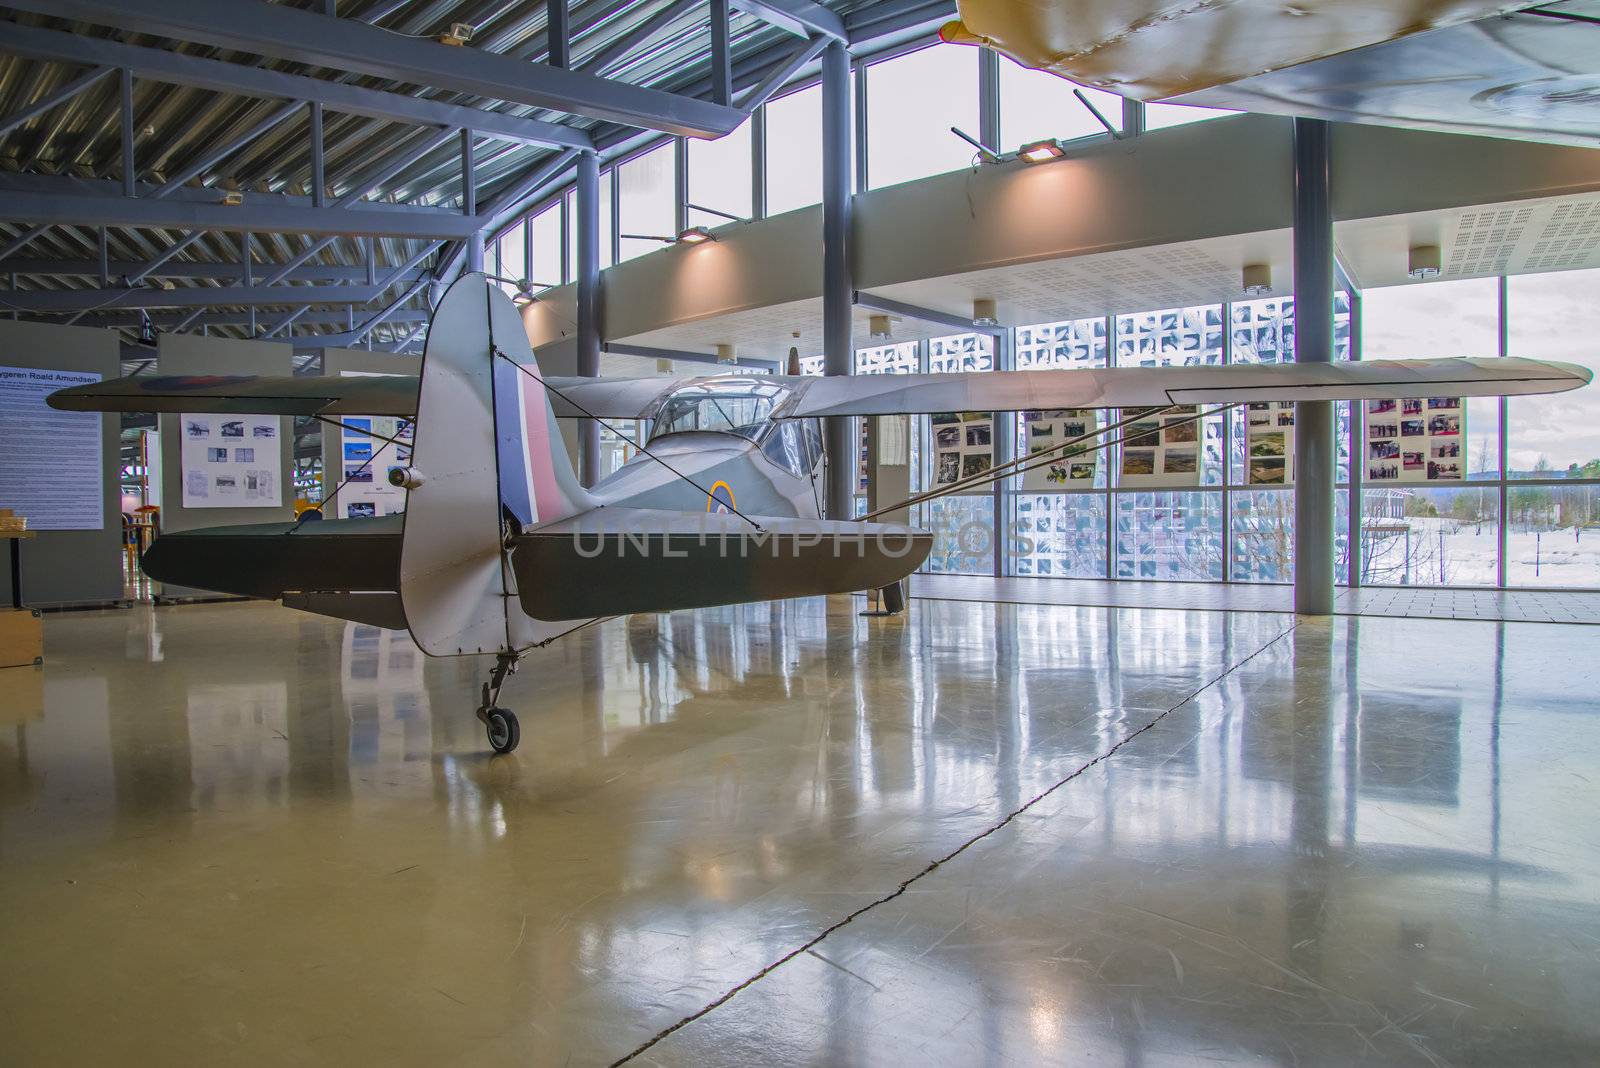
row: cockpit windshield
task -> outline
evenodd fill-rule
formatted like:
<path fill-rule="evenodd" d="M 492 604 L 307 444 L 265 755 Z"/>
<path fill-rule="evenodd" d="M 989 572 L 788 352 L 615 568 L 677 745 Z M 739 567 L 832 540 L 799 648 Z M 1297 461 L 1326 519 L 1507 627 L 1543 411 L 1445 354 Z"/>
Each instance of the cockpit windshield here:
<path fill-rule="evenodd" d="M 772 412 L 789 395 L 789 390 L 778 384 L 749 378 L 729 377 L 695 383 L 673 393 L 663 403 L 655 419 L 651 439 L 669 434 L 693 431 L 705 431 L 735 434 L 759 443 L 770 430 Z"/>

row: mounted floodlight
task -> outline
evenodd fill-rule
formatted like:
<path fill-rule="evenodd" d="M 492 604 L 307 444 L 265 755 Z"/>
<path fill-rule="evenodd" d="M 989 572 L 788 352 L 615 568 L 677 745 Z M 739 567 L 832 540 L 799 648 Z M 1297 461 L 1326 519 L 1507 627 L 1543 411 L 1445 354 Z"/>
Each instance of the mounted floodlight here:
<path fill-rule="evenodd" d="M 716 240 L 710 230 L 703 226 L 695 226 L 682 230 L 676 237 L 676 243 L 693 245 Z"/>
<path fill-rule="evenodd" d="M 447 31 L 439 35 L 437 39 L 439 43 L 459 47 L 470 41 L 474 33 L 474 27 L 471 23 L 457 22 L 451 24 Z"/>
<path fill-rule="evenodd" d="M 1408 276 L 1417 280 L 1426 280 L 1439 276 L 1441 272 L 1441 253 L 1438 245 L 1426 245 L 1410 247 L 1408 258 Z"/>
<path fill-rule="evenodd" d="M 1269 264 L 1251 264 L 1243 267 L 1242 272 L 1242 287 L 1245 295 L 1251 297 L 1263 297 L 1272 291 L 1271 269 Z"/>
<path fill-rule="evenodd" d="M 1059 139 L 1050 138 L 1023 145 L 1018 152 L 1018 156 L 1026 162 L 1036 164 L 1062 158 L 1065 154 Z"/>

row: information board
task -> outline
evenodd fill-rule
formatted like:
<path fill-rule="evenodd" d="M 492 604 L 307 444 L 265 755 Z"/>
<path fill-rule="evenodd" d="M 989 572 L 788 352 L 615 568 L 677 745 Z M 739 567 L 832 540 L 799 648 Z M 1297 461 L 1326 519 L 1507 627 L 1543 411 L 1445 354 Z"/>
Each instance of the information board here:
<path fill-rule="evenodd" d="M 390 483 L 386 474 L 393 467 L 410 463 L 413 420 L 400 417 L 346 416 L 341 418 L 341 444 L 339 472 L 328 472 L 338 489 L 334 503 L 338 518 L 367 518 L 404 512 L 407 491 Z"/>
<path fill-rule="evenodd" d="M 1027 455 L 1031 457 L 1049 452 L 1051 462 L 1024 466 L 1023 489 L 1030 492 L 1041 492 L 1088 489 L 1094 486 L 1100 446 L 1099 438 L 1090 438 L 1069 449 L 1054 451 L 1058 447 L 1096 432 L 1098 411 L 1090 409 L 1029 411 L 1022 413 Z"/>
<path fill-rule="evenodd" d="M 1165 409 L 1120 409 L 1117 420 L 1137 419 L 1123 428 L 1120 480 L 1121 488 L 1182 488 L 1200 485 L 1200 423 L 1193 418 L 1198 412 L 1198 406 L 1188 405 Z"/>
<path fill-rule="evenodd" d="M 1366 432 L 1366 481 L 1373 483 L 1431 483 L 1463 481 L 1465 469 L 1466 409 L 1460 397 L 1367 401 Z"/>
<path fill-rule="evenodd" d="M 274 508 L 282 506 L 282 469 L 280 453 L 282 420 L 276 416 L 225 414 L 183 414 L 179 417 L 181 441 L 182 508 Z"/>
<path fill-rule="evenodd" d="M 1272 486 L 1293 484 L 1295 403 L 1282 401 L 1249 402 L 1246 407 L 1247 484 Z"/>
<path fill-rule="evenodd" d="M 931 427 L 934 443 L 934 462 L 933 483 L 935 487 L 944 487 L 987 472 L 993 468 L 994 446 L 993 436 L 994 416 L 993 412 L 938 413 L 931 417 Z M 992 485 L 980 484 L 960 492 L 973 493 L 992 493 Z"/>
<path fill-rule="evenodd" d="M 96 373 L 0 366 L 0 505 L 27 519 L 30 530 L 99 530 L 104 528 L 104 475 L 102 445 L 102 417 L 99 413 L 58 411 L 48 407 L 44 398 L 59 388 L 100 382 L 102 376 Z"/>

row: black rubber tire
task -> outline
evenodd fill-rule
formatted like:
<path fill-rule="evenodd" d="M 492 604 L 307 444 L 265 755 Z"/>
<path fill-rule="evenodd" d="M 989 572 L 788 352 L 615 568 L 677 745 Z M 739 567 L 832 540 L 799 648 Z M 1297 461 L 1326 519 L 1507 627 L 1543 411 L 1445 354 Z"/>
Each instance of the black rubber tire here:
<path fill-rule="evenodd" d="M 485 714 L 487 738 L 491 747 L 496 754 L 508 754 L 516 749 L 520 741 L 520 725 L 514 712 L 505 709 L 491 708 Z"/>

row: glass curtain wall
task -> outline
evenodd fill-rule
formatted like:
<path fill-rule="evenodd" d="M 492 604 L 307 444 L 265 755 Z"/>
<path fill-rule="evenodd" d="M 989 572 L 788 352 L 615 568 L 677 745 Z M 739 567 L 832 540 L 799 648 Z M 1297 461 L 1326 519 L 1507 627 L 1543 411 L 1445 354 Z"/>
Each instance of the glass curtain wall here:
<path fill-rule="evenodd" d="M 1600 394 L 1592 389 L 1549 397 L 1467 401 L 1463 482 L 1446 486 L 1363 486 L 1361 462 L 1351 463 L 1351 446 L 1363 446 L 1364 413 L 1339 405 L 1338 577 L 1360 583 L 1600 588 Z M 1022 475 L 1007 478 L 1002 489 L 928 504 L 916 518 L 940 533 L 932 570 L 1038 576 L 1286 583 L 1292 579 L 1292 487 L 1252 484 L 1246 413 L 1230 412 L 1200 424 L 1198 486 L 1145 489 L 1121 485 L 1119 447 L 1103 453 L 1091 484 L 1070 492 L 1026 492 Z M 1520 355 L 1599 365 L 1589 340 L 1600 333 L 1600 272 L 1589 269 L 1494 279 L 1419 283 L 1366 291 L 1354 317 L 1347 295 L 1338 295 L 1338 359 Z M 997 345 L 977 334 L 860 350 L 863 374 L 995 368 L 1141 366 L 1275 362 L 1293 357 L 1293 300 L 1268 299 L 1019 327 Z M 971 149 L 948 132 L 952 124 L 976 134 L 979 110 L 976 50 L 934 47 L 872 62 L 852 86 L 867 86 L 865 136 L 870 188 L 969 166 Z M 758 164 L 770 215 L 820 200 L 820 90 L 813 85 L 767 103 L 765 156 L 753 160 L 747 126 L 721 144 L 690 143 L 686 200 L 741 216 L 750 209 L 751 167 Z M 669 234 L 677 196 L 671 146 L 601 172 L 601 266 L 610 267 L 616 228 Z M 1002 149 L 1043 137 L 1107 137 L 1063 81 L 1001 61 L 998 88 Z M 570 193 L 533 219 L 527 239 L 515 228 L 493 250 L 501 274 L 525 272 L 546 283 L 576 277 Z M 1152 104 L 1144 109 L 1147 130 L 1213 118 L 1226 112 Z M 996 436 L 998 462 L 1025 446 L 1020 418 Z M 929 424 L 918 423 L 921 486 L 930 484 Z M 1120 100 L 1091 90 L 1087 94 L 1114 125 L 1121 122 Z M 611 182 L 620 173 L 621 220 L 612 219 Z M 822 357 L 802 359 L 804 373 L 821 373 Z M 624 257 L 649 250 L 639 241 L 623 250 Z M 717 222 L 716 217 L 690 212 L 692 222 Z"/>

